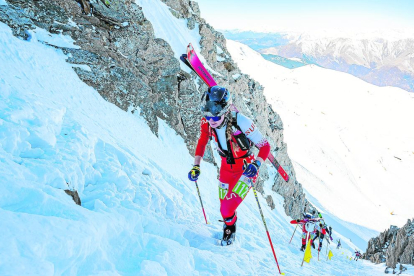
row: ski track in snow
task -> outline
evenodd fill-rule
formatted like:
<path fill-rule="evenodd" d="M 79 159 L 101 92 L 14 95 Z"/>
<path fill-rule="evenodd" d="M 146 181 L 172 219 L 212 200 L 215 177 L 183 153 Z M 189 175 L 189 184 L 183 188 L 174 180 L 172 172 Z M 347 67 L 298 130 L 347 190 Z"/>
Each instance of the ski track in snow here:
<path fill-rule="evenodd" d="M 61 51 L 37 41 L 23 41 L 14 37 L 7 26 L 0 22 L 0 168 L 0 229 L 0 275 L 275 275 L 277 270 L 253 194 L 249 195 L 240 207 L 236 242 L 232 247 L 217 246 L 221 231 L 216 173 L 216 168 L 203 162 L 199 186 L 210 225 L 205 226 L 195 186 L 186 179 L 193 160 L 182 139 L 160 119 L 159 137 L 153 135 L 141 115 L 125 112 L 107 102 L 94 90 L 79 79 Z M 289 275 L 381 275 L 384 265 L 375 266 L 365 261 L 355 262 L 345 259 L 353 253 L 349 247 L 339 251 L 332 249 L 334 256 L 332 261 L 326 261 L 324 249 L 319 263 L 316 259 L 316 251 L 310 264 L 300 267 L 302 256 L 298 232 L 291 245 L 287 244 L 294 229 L 284 214 L 282 197 L 272 193 L 277 207 L 273 210 L 269 210 L 263 197 L 259 196 L 282 271 Z M 77 206 L 62 189 L 77 189 L 82 200 L 82 206 Z M 271 182 L 265 184 L 266 191 L 270 193 Z"/>

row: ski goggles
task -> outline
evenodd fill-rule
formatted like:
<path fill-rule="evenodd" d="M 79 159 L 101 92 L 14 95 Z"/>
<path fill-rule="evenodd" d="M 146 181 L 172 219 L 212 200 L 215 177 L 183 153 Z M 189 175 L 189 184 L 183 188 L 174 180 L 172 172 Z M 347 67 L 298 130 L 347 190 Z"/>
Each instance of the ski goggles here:
<path fill-rule="evenodd" d="M 215 116 L 213 117 L 209 116 L 205 116 L 206 120 L 209 121 L 210 119 L 216 122 L 220 120 L 221 118 L 221 116 Z"/>
<path fill-rule="evenodd" d="M 201 111 L 204 117 L 219 117 L 224 114 L 228 111 L 230 106 L 229 105 L 225 106 L 219 103 L 213 102 L 209 101 L 211 102 L 206 102 L 205 104 L 201 106 Z"/>

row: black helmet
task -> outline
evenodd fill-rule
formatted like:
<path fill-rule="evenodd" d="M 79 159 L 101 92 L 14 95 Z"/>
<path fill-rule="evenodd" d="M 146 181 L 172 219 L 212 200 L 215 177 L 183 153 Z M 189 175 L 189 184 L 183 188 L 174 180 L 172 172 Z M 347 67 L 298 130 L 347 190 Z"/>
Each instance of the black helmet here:
<path fill-rule="evenodd" d="M 231 97 L 229 92 L 226 88 L 219 86 L 213 86 L 205 93 L 202 99 L 205 97 L 205 102 L 201 106 L 201 110 L 206 116 L 210 116 L 214 117 L 223 115 L 227 112 L 231 104 Z"/>

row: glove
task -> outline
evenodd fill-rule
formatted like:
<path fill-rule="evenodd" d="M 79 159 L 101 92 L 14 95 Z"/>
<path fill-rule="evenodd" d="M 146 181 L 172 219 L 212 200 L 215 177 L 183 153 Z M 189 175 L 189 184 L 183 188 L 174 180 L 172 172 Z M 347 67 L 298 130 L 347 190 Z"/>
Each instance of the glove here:
<path fill-rule="evenodd" d="M 255 177 L 257 175 L 258 171 L 258 170 L 261 165 L 260 161 L 255 160 L 254 162 L 249 164 L 243 173 L 243 175 L 247 176 L 248 177 Z"/>
<path fill-rule="evenodd" d="M 188 174 L 188 176 L 189 180 L 193 181 L 197 181 L 199 176 L 201 172 L 200 170 L 200 166 L 198 165 L 194 165 L 193 167 Z"/>

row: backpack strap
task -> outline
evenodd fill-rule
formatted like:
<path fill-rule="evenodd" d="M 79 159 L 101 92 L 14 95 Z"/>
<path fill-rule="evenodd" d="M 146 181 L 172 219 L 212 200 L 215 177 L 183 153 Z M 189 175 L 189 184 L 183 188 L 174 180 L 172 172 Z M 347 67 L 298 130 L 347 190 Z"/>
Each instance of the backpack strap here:
<path fill-rule="evenodd" d="M 241 129 L 239 125 L 237 123 L 237 116 L 238 112 L 236 111 L 231 111 L 231 117 L 227 120 L 229 120 L 227 123 L 234 127 L 240 132 L 236 135 L 231 134 L 236 140 L 236 141 L 240 148 L 241 148 L 248 151 L 244 157 L 251 155 L 250 147 L 251 148 L 252 147 L 252 143 L 247 137 Z M 218 148 L 218 149 L 220 156 L 225 157 L 228 164 L 235 164 L 235 159 L 232 152 L 232 147 L 230 139 L 227 139 L 227 130 L 226 132 L 226 136 L 227 150 L 223 150 L 220 144 L 217 140 Z M 209 132 L 210 140 L 212 139 L 213 133 L 213 131 L 217 138 L 217 133 L 215 129 L 211 128 L 211 126 L 209 126 Z M 243 157 L 239 157 L 237 158 L 241 158 Z"/>
<path fill-rule="evenodd" d="M 231 121 L 233 127 L 234 125 L 234 127 L 241 132 L 236 135 L 233 134 L 240 148 L 241 148 L 244 150 L 248 150 L 248 155 L 252 154 L 250 149 L 253 147 L 253 143 L 250 141 L 237 123 L 237 116 L 238 112 L 236 111 L 231 111 Z"/>
<path fill-rule="evenodd" d="M 219 142 L 217 140 L 217 148 L 219 155 L 223 157 L 227 157 L 227 151 L 223 150 Z M 212 139 L 213 135 L 213 131 L 214 133 L 214 134 L 217 138 L 218 140 L 218 136 L 216 130 L 214 129 L 210 126 L 209 127 L 209 136 L 210 142 L 213 138 Z"/>
<path fill-rule="evenodd" d="M 237 116 L 238 112 L 236 111 L 231 111 L 231 119 L 232 125 L 236 127 L 237 129 L 241 131 L 241 129 L 238 125 L 237 122 Z"/>

